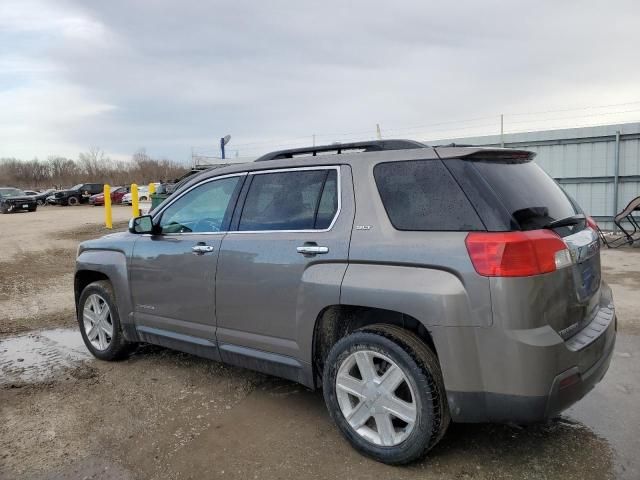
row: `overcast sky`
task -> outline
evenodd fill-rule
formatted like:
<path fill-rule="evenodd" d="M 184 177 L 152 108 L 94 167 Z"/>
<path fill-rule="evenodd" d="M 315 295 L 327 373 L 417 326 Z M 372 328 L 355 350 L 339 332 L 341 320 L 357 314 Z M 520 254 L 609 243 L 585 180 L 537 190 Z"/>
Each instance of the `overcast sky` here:
<path fill-rule="evenodd" d="M 499 114 L 505 113 L 505 131 L 640 120 L 640 2 L 536 1 L 523 2 L 461 1 L 257 1 L 142 1 L 0 0 L 0 157 L 38 158 L 60 155 L 73 157 L 95 145 L 113 157 L 126 158 L 142 146 L 152 155 L 187 161 L 192 148 L 214 152 L 220 135 L 232 134 L 229 148 L 244 157 L 284 146 L 310 144 L 315 132 L 318 144 L 372 137 L 379 122 L 383 136 L 425 139 L 499 132 Z"/>

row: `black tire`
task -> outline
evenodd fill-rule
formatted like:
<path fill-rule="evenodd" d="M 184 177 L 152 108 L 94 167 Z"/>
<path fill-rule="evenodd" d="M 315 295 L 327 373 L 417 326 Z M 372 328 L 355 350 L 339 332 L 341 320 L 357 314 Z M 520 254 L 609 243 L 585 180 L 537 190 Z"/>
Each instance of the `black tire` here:
<path fill-rule="evenodd" d="M 67 205 L 70 206 L 76 206 L 80 204 L 80 199 L 76 196 L 70 196 L 67 200 Z"/>
<path fill-rule="evenodd" d="M 135 348 L 137 345 L 126 340 L 123 335 L 113 289 L 111 283 L 105 280 L 90 283 L 82 292 L 80 296 L 77 308 L 77 319 L 83 340 L 89 351 L 97 358 L 102 360 L 111 361 L 119 360 L 127 357 Z M 109 308 L 113 327 L 113 334 L 110 344 L 106 349 L 102 350 L 96 349 L 87 336 L 87 333 L 84 326 L 83 315 L 84 308 L 88 298 L 93 294 L 98 294 L 107 304 Z"/>
<path fill-rule="evenodd" d="M 32 207 L 28 208 L 28 211 L 31 212 L 35 212 L 37 209 L 37 204 Z"/>
<path fill-rule="evenodd" d="M 0 212 L 3 214 L 7 214 L 11 212 L 10 207 L 6 205 L 2 205 L 0 208 Z"/>
<path fill-rule="evenodd" d="M 450 419 L 442 375 L 437 358 L 428 346 L 416 335 L 398 326 L 380 324 L 365 327 L 339 340 L 332 348 L 325 363 L 323 378 L 323 391 L 326 405 L 332 418 L 342 433 L 355 449 L 367 456 L 384 463 L 394 465 L 406 464 L 422 458 L 443 436 L 449 424 Z M 395 362 L 401 368 L 415 395 L 413 400 L 417 405 L 417 417 L 412 431 L 404 441 L 394 446 L 381 446 L 367 440 L 358 434 L 349 424 L 342 413 L 336 395 L 336 376 L 340 366 L 350 355 L 359 350 L 370 350 L 384 355 Z"/>
<path fill-rule="evenodd" d="M 145 196 L 143 196 L 139 198 L 139 201 L 147 201 L 147 197 Z"/>

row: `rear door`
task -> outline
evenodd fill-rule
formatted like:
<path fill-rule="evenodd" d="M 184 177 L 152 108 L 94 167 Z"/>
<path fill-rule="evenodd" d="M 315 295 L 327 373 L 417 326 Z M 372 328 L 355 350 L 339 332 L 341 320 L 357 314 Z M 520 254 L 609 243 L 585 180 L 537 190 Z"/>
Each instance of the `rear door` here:
<path fill-rule="evenodd" d="M 352 199 L 352 187 L 345 193 L 344 178 L 350 179 L 347 166 L 317 167 L 250 172 L 246 183 L 242 208 L 237 209 L 232 229 L 222 241 L 216 284 L 217 337 L 223 359 L 237 363 L 232 357 L 238 346 L 244 347 L 244 354 L 251 356 L 250 351 L 264 351 L 298 358 L 301 347 L 299 338 L 311 339 L 313 321 L 301 323 L 301 319 L 315 318 L 314 304 L 339 304 L 340 282 L 346 268 L 350 235 L 353 220 Z M 348 208 L 343 210 L 344 196 L 351 194 Z M 303 330 L 309 326 L 311 331 Z"/>

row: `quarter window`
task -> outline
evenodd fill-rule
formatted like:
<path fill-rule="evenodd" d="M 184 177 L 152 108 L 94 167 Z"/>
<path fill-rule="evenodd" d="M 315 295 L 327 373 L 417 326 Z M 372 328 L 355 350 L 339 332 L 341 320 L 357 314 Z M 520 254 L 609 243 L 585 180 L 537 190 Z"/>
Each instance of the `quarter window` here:
<path fill-rule="evenodd" d="M 337 173 L 335 169 L 328 170 L 304 170 L 269 173 L 253 175 L 252 182 L 248 192 L 238 227 L 239 231 L 300 230 L 325 229 L 329 227 L 337 210 Z"/>
<path fill-rule="evenodd" d="M 399 230 L 428 231 L 459 231 L 484 230 L 483 225 L 474 209 L 454 179 L 440 160 L 420 160 L 382 163 L 374 166 L 374 176 L 381 198 L 390 220 L 394 227 Z"/>
<path fill-rule="evenodd" d="M 162 233 L 204 233 L 219 232 L 225 229 L 230 213 L 230 201 L 241 177 L 229 177 L 223 179 L 215 180 L 199 185 L 185 194 L 173 203 L 163 212 L 160 222 Z"/>

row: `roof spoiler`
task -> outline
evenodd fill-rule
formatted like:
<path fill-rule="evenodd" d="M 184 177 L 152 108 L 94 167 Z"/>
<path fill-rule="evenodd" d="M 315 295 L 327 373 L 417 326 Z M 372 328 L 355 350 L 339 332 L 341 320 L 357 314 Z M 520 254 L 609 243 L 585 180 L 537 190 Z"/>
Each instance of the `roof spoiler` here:
<path fill-rule="evenodd" d="M 493 161 L 516 162 L 523 162 L 532 160 L 536 155 L 536 153 L 525 150 L 507 149 L 491 147 L 463 147 L 458 145 L 442 150 L 443 147 L 433 147 L 441 159 L 450 158 L 464 158 L 465 160 L 480 161 Z"/>

